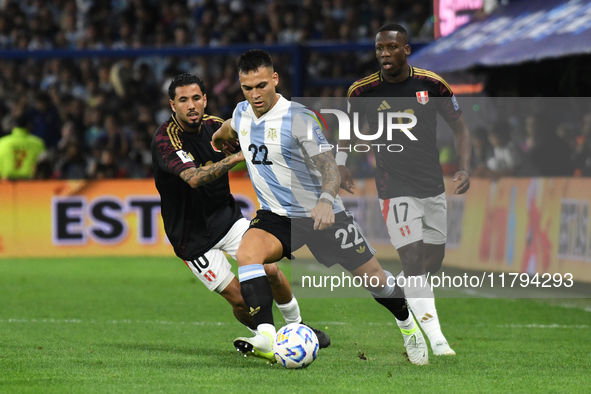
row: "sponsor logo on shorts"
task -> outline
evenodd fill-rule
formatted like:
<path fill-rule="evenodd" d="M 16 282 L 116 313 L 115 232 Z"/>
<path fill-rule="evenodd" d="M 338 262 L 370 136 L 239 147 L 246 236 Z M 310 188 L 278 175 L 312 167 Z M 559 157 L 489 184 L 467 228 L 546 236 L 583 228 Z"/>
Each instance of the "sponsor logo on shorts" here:
<path fill-rule="evenodd" d="M 360 254 L 364 253 L 366 249 L 367 248 L 363 245 L 356 249 L 356 252 Z"/>
<path fill-rule="evenodd" d="M 260 219 L 256 218 L 254 219 L 250 222 L 250 226 L 252 226 L 258 223 Z"/>

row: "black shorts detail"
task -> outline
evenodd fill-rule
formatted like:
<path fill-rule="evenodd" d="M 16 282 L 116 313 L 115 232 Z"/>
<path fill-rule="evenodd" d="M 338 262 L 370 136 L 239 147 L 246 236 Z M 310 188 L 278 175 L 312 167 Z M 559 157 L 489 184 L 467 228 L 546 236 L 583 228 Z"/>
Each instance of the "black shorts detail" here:
<path fill-rule="evenodd" d="M 276 237 L 280 242 L 282 244 L 283 250 L 282 256 L 291 259 L 291 219 L 287 217 L 281 216 L 267 210 L 258 210 L 255 217 L 251 220 L 249 228 L 247 231 L 253 228 L 260 229 Z"/>
<path fill-rule="evenodd" d="M 250 228 L 259 228 L 275 236 L 281 243 L 283 247 L 283 257 L 291 258 L 291 252 L 295 251 L 306 245 L 319 262 L 328 267 L 338 264 L 350 271 L 360 267 L 371 259 L 374 253 L 373 249 L 367 242 L 361 230 L 351 215 L 345 212 L 341 212 L 335 215 L 335 224 L 330 228 L 320 231 L 313 229 L 314 220 L 310 218 L 287 218 L 265 210 L 258 210 L 255 218 L 251 221 Z"/>

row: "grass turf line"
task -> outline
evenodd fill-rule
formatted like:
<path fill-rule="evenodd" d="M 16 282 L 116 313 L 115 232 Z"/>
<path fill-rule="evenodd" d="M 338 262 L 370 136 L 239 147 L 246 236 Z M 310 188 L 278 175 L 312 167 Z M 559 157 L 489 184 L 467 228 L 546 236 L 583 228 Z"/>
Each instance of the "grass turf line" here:
<path fill-rule="evenodd" d="M 388 392 L 404 390 L 414 392 L 583 392 L 589 387 L 588 371 L 591 367 L 591 350 L 585 345 L 591 323 L 591 314 L 583 310 L 521 299 L 438 299 L 437 304 L 443 330 L 458 355 L 452 358 L 430 358 L 430 365 L 425 367 L 412 366 L 404 359 L 402 338 L 391 317 L 381 306 L 369 299 L 300 299 L 303 317 L 308 323 L 326 330 L 332 337 L 332 346 L 320 352 L 318 360 L 306 370 L 294 371 L 266 365 L 261 360 L 241 358 L 231 344 L 236 336 L 248 335 L 248 331 L 235 321 L 226 302 L 220 297 L 207 291 L 178 258 L 131 258 L 0 259 L 0 392 L 62 393 L 115 392 L 259 392 L 272 389 L 288 392 L 326 392 L 329 387 L 335 392 Z M 528 325 L 554 325 L 561 328 L 522 328 Z M 283 325 L 279 312 L 275 310 L 277 326 Z"/>

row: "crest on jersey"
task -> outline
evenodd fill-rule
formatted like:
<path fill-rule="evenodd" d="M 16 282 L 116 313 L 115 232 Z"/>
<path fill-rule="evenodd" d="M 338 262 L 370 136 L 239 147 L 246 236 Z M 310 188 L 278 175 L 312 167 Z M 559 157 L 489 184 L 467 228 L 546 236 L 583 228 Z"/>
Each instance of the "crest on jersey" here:
<path fill-rule="evenodd" d="M 427 104 L 429 100 L 428 91 L 418 91 L 420 92 L 416 92 L 416 94 L 417 100 L 420 104 L 425 105 Z"/>
<path fill-rule="evenodd" d="M 274 128 L 270 128 L 267 132 L 267 138 L 271 139 L 273 142 L 277 137 L 277 130 Z"/>

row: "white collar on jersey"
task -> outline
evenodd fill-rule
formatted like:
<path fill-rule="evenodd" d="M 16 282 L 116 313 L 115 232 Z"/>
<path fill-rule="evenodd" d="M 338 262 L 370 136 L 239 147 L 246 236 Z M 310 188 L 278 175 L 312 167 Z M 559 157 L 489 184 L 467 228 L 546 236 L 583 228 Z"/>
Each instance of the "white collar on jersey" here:
<path fill-rule="evenodd" d="M 289 104 L 289 101 L 280 94 L 276 93 L 279 97 L 279 98 L 275 105 L 268 111 L 260 117 L 257 118 L 254 112 L 250 103 L 249 102 L 247 110 L 252 117 L 254 121 L 257 125 L 269 117 L 275 112 L 279 111 L 285 104 Z"/>

